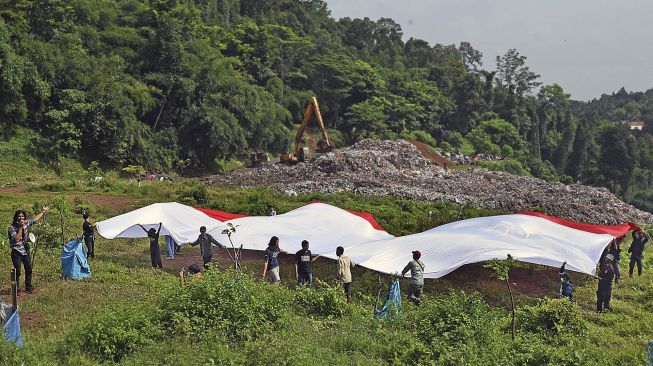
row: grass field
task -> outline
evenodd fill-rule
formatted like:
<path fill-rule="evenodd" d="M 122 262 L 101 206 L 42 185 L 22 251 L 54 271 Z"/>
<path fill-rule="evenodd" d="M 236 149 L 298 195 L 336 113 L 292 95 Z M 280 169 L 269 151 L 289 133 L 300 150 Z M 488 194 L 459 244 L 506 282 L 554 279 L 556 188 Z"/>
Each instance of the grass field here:
<path fill-rule="evenodd" d="M 335 263 L 319 259 L 314 272 L 321 281 L 318 290 L 295 290 L 290 258 L 282 258 L 283 286 L 274 286 L 258 280 L 262 260 L 255 251 L 246 257 L 244 276 L 229 272 L 226 257 L 218 258 L 219 268 L 181 289 L 176 275 L 180 265 L 199 260 L 195 248 L 185 248 L 177 261 L 164 261 L 165 271 L 150 270 L 147 243 L 143 240 L 98 240 L 92 278 L 84 281 L 68 281 L 60 278 L 58 213 L 52 209 L 47 217 L 48 229 L 40 235 L 52 242 L 40 249 L 35 262 L 35 294 L 20 296 L 21 318 L 26 346 L 18 351 L 4 344 L 0 349 L 2 364 L 36 364 L 91 365 L 100 363 L 189 365 L 194 364 L 286 364 L 290 365 L 375 364 L 578 364 L 644 364 L 646 342 L 653 337 L 653 292 L 650 254 L 643 277 L 627 278 L 613 290 L 613 313 L 594 314 L 595 282 L 588 276 L 575 275 L 576 301 L 571 305 L 559 300 L 540 300 L 555 297 L 558 284 L 556 269 L 524 265 L 510 271 L 517 293 L 517 340 L 510 341 L 509 299 L 504 283 L 495 279 L 480 265 L 466 266 L 439 280 L 427 281 L 424 305 L 418 309 L 405 303 L 402 316 L 389 322 L 374 319 L 371 315 L 380 281 L 385 289 L 390 279 L 359 267 L 354 273 L 354 304 L 346 304 L 335 282 Z M 372 212 L 381 225 L 398 235 L 419 231 L 448 221 L 492 213 L 445 205 L 428 205 L 392 199 L 368 199 L 351 195 L 283 197 L 264 190 L 207 190 L 195 183 L 146 182 L 139 189 L 135 183 L 114 177 L 97 184 L 67 179 L 0 189 L 0 215 L 8 223 L 15 208 L 27 208 L 63 197 L 69 204 L 65 217 L 67 238 L 77 234 L 81 225 L 80 209 L 89 210 L 97 221 L 153 202 L 175 200 L 198 205 L 197 198 L 209 206 L 240 213 L 259 214 L 271 202 L 281 213 L 317 199 L 351 209 Z M 11 266 L 6 237 L 2 242 L 0 272 L 8 273 Z M 0 295 L 7 301 L 9 281 L 2 275 Z M 429 221 L 423 214 L 431 209 L 438 217 Z"/>

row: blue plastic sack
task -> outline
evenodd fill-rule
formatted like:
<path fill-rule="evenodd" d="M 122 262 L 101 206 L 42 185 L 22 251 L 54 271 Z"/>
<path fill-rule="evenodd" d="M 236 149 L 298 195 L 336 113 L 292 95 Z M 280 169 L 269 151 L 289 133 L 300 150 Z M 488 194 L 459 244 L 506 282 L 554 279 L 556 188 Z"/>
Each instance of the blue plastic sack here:
<path fill-rule="evenodd" d="M 391 318 L 395 316 L 400 312 L 401 308 L 401 293 L 400 289 L 399 280 L 395 279 L 391 284 L 386 298 L 382 307 L 378 309 L 374 308 L 374 316 L 378 318 L 386 319 Z"/>
<path fill-rule="evenodd" d="M 76 238 L 64 245 L 61 256 L 62 266 L 62 277 L 70 279 L 80 279 L 90 277 L 91 275 L 90 267 L 87 261 L 87 256 L 84 247 L 82 238 Z"/>
<path fill-rule="evenodd" d="M 17 309 L 7 321 L 4 326 L 5 339 L 7 342 L 14 343 L 18 346 L 22 346 L 23 342 L 20 327 L 19 313 Z"/>

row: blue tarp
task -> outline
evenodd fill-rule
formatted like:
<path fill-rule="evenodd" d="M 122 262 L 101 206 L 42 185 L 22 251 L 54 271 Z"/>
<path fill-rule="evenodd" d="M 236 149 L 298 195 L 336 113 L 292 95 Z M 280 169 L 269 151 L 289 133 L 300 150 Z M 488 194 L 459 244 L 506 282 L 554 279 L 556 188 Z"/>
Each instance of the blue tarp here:
<path fill-rule="evenodd" d="M 19 346 L 22 346 L 23 343 L 20 328 L 19 313 L 17 309 L 11 316 L 6 323 L 4 327 L 5 340 L 11 343 L 14 343 Z"/>
<path fill-rule="evenodd" d="M 399 279 L 395 279 L 391 284 L 386 298 L 382 307 L 374 310 L 374 316 L 378 318 L 391 318 L 398 314 L 401 308 L 401 295 L 399 283 Z"/>
<path fill-rule="evenodd" d="M 75 279 L 80 279 L 90 277 L 91 273 L 89 265 L 87 261 L 87 256 L 84 247 L 82 238 L 76 238 L 64 245 L 61 256 L 62 264 L 62 275 L 64 278 Z"/>

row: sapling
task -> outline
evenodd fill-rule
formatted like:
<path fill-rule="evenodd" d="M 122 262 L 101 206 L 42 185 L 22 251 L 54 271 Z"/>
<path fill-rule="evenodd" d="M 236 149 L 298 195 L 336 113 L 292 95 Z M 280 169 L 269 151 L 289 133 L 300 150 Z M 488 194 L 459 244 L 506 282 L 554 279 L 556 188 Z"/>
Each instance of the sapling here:
<path fill-rule="evenodd" d="M 510 254 L 508 254 L 506 260 L 500 260 L 495 258 L 487 262 L 484 267 L 491 270 L 491 276 L 495 277 L 506 282 L 507 287 L 510 295 L 511 303 L 511 313 L 512 317 L 511 322 L 512 327 L 511 331 L 512 337 L 513 342 L 515 338 L 515 308 L 513 295 L 509 280 L 509 271 L 511 266 L 515 264 L 514 260 Z"/>

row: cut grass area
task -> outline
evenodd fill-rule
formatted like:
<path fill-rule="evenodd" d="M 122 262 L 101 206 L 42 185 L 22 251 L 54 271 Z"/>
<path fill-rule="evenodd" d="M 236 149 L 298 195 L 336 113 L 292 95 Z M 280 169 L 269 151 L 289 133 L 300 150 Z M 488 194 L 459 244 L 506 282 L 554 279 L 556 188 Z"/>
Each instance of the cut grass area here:
<path fill-rule="evenodd" d="M 306 308 L 291 300 L 278 325 L 245 342 L 225 339 L 224 333 L 208 331 L 212 341 L 171 333 L 158 322 L 154 323 L 165 335 L 144 340 L 137 350 L 127 353 L 118 363 L 132 365 L 227 364 L 246 365 L 271 364 L 304 365 L 352 364 L 357 365 L 400 364 L 644 364 L 646 342 L 653 337 L 653 298 L 651 249 L 646 250 L 645 271 L 643 277 L 627 278 L 627 258 L 621 259 L 622 282 L 613 289 L 613 313 L 595 314 L 596 283 L 591 277 L 572 274 L 576 286 L 575 305 L 570 311 L 580 316 L 586 329 L 583 334 L 566 334 L 564 322 L 549 334 L 534 334 L 518 330 L 516 343 L 510 341 L 509 318 L 509 295 L 504 283 L 489 277 L 489 272 L 480 265 L 466 266 L 441 279 L 426 282 L 424 299 L 425 309 L 416 309 L 406 304 L 402 320 L 387 322 L 372 319 L 371 312 L 380 284 L 385 292 L 390 277 L 361 268 L 354 268 L 354 305 L 336 304 L 347 309 L 343 316 L 330 316 L 304 312 Z M 115 312 L 119 319 L 124 307 L 159 314 L 167 311 L 159 304 L 179 288 L 172 261 L 163 261 L 169 272 L 151 270 L 146 240 L 97 240 L 95 259 L 91 261 L 93 276 L 81 282 L 61 279 L 58 242 L 43 244 L 53 249 L 41 249 L 36 259 L 34 282 L 38 289 L 34 295 L 20 295 L 21 317 L 26 347 L 18 353 L 0 348 L 0 356 L 16 355 L 26 364 L 93 365 L 111 361 L 100 359 L 93 350 L 66 344 L 81 328 L 105 318 L 107 313 Z M 193 200 L 204 195 L 196 182 L 145 182 L 139 187 L 133 182 L 110 177 L 103 184 L 48 182 L 34 185 L 28 190 L 0 191 L 0 214 L 8 225 L 16 208 L 31 209 L 34 202 L 51 202 L 56 196 L 64 196 L 71 205 L 65 217 L 67 237 L 80 233 L 82 220 L 76 209 L 83 206 L 89 208 L 96 221 L 154 202 Z M 207 189 L 205 205 L 243 214 L 260 214 L 271 203 L 282 213 L 312 201 L 322 201 L 349 209 L 372 212 L 380 224 L 396 235 L 425 230 L 445 222 L 493 213 L 444 204 L 425 204 L 390 198 L 368 198 L 347 194 L 327 196 L 316 194 L 289 197 L 258 189 Z M 525 305 L 538 306 L 539 297 L 556 295 L 558 284 L 557 269 L 526 265 L 510 270 L 519 310 Z M 282 288 L 264 284 L 259 291 L 279 291 L 282 297 L 296 296 L 292 258 L 281 258 Z M 335 285 L 335 262 L 321 258 L 315 265 L 316 278 Z M 249 277 L 259 277 L 262 261 L 255 253 L 243 263 Z M 0 273 L 8 273 L 11 267 L 8 244 L 2 237 Z M 472 300 L 450 293 L 452 289 L 470 294 L 478 291 L 489 308 L 486 312 Z M 466 349 L 476 334 L 485 334 L 489 339 L 475 349 Z M 6 276 L 0 276 L 2 296 L 6 302 L 9 283 Z M 183 256 L 196 255 L 197 248 L 183 248 Z M 52 210 L 47 217 L 52 224 L 58 223 L 56 211 Z M 431 327 L 424 334 L 417 336 L 421 327 Z M 219 257 L 222 269 L 229 262 Z M 184 321 L 186 314 L 171 314 Z M 430 324 L 435 319 L 444 319 L 442 324 Z M 427 219 L 429 209 L 435 218 Z M 559 341 L 544 341 L 559 336 Z M 628 240 L 622 247 L 626 254 Z M 5 364 L 15 364 L 7 357 Z M 325 301 L 329 296 L 318 294 Z M 487 320 L 476 324 L 474 319 Z M 340 287 L 334 289 L 340 297 Z"/>

